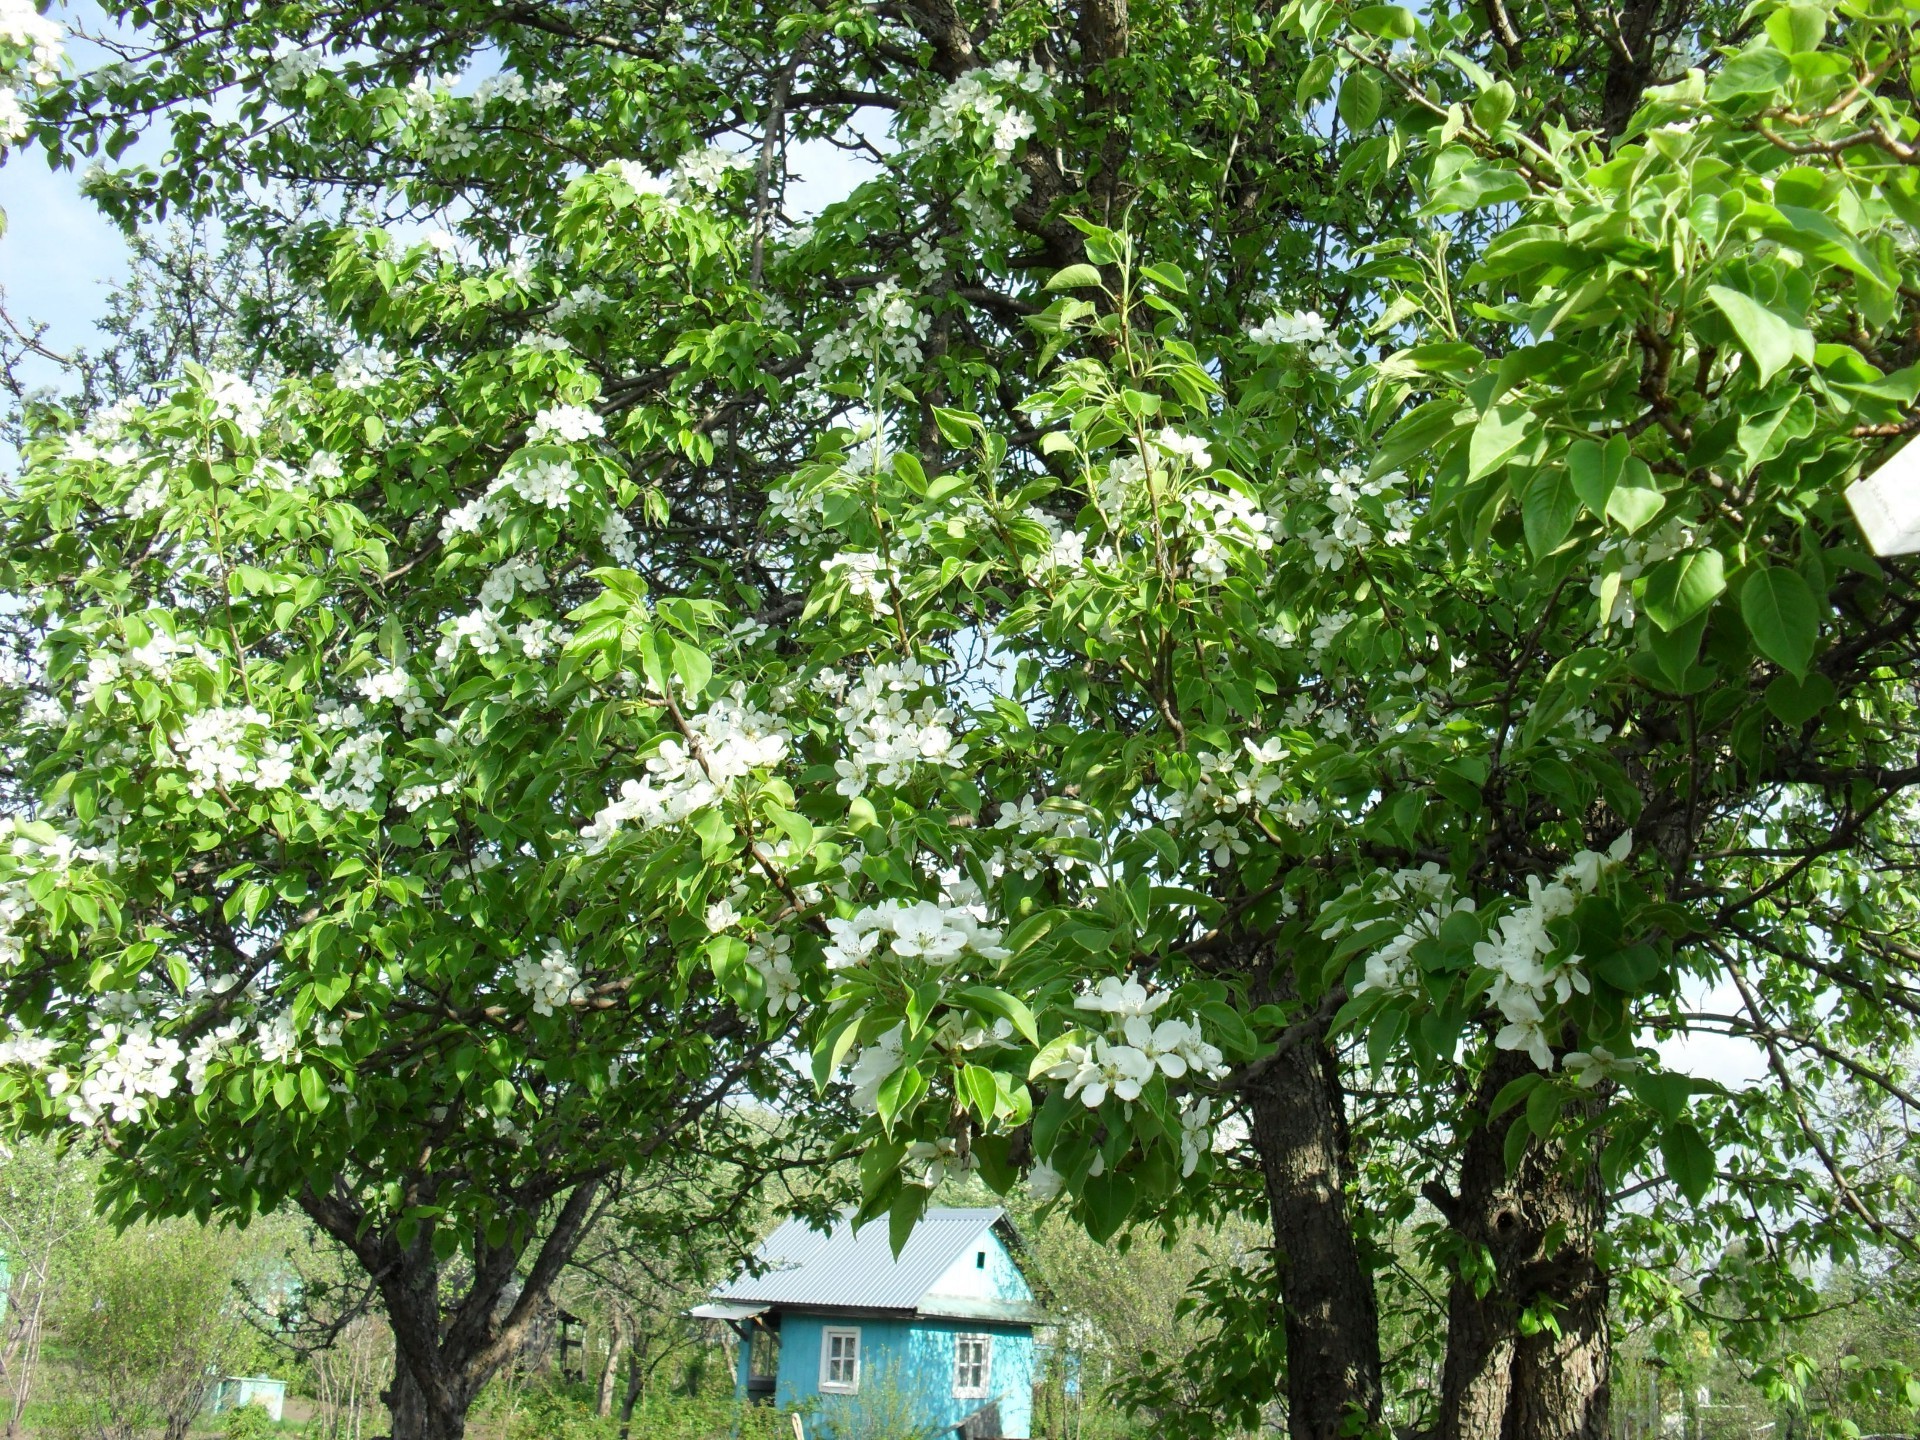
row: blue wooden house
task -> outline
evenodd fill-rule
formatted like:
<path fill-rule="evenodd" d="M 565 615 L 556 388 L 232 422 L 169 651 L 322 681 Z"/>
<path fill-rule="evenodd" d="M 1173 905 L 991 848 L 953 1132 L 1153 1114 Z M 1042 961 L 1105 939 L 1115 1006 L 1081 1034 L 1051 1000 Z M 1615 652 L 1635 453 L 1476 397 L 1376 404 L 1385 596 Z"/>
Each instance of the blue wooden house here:
<path fill-rule="evenodd" d="M 760 1245 L 755 1266 L 715 1290 L 694 1315 L 727 1322 L 741 1337 L 737 1386 L 743 1396 L 781 1406 L 809 1406 L 808 1440 L 831 1440 L 859 1407 L 881 1407 L 929 1436 L 959 1436 L 969 1440 L 1025 1440 L 1030 1434 L 1035 1364 L 1034 1326 L 1049 1322 L 1018 1262 L 1020 1242 L 1004 1212 L 996 1208 L 946 1208 L 927 1211 L 896 1258 L 884 1221 L 856 1230 L 844 1216 L 826 1234 L 790 1219 Z"/>

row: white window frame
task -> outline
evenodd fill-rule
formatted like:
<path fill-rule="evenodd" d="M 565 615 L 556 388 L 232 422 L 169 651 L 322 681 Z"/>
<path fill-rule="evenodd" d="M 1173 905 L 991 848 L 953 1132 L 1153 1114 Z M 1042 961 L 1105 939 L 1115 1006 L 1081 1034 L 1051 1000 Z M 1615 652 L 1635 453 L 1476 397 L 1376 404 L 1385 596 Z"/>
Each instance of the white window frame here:
<path fill-rule="evenodd" d="M 992 1338 L 991 1334 L 956 1334 L 955 1364 L 953 1394 L 955 1398 L 986 1398 L 991 1392 Z M 977 1386 L 962 1385 L 962 1356 L 968 1346 L 976 1343 L 980 1348 L 980 1378 Z"/>
<path fill-rule="evenodd" d="M 819 1388 L 823 1393 L 854 1394 L 859 1390 L 861 1356 L 861 1330 L 857 1327 L 828 1327 L 823 1330 L 820 1369 Z M 852 1348 L 852 1378 L 850 1382 L 832 1379 L 833 1345 L 836 1338 L 850 1339 Z"/>

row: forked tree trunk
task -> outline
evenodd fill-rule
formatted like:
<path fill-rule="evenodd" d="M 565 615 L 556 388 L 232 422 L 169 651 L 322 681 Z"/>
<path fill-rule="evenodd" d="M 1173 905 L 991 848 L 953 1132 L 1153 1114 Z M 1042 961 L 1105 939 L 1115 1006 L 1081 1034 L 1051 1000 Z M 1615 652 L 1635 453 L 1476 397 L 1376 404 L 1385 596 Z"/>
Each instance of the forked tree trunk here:
<path fill-rule="evenodd" d="M 1608 1281 L 1595 1253 L 1605 1220 L 1604 1192 L 1595 1156 L 1571 1153 L 1562 1141 L 1530 1138 L 1511 1176 L 1505 1164 L 1505 1140 L 1514 1113 L 1487 1120 L 1484 1110 L 1502 1087 L 1531 1068 L 1524 1055 L 1501 1052 L 1482 1075 L 1465 1144 L 1457 1195 L 1429 1185 L 1427 1195 L 1446 1217 L 1458 1243 L 1449 1290 L 1447 1347 L 1434 1440 L 1602 1440 L 1609 1433 L 1610 1339 L 1607 1322 Z M 1552 1324 L 1522 1324 L 1529 1311 Z"/>
<path fill-rule="evenodd" d="M 394 1373 L 382 1396 L 392 1417 L 388 1440 L 463 1440 L 468 1412 L 489 1379 L 520 1349 L 539 1306 L 544 1303 L 562 1266 L 574 1251 L 603 1192 L 603 1181 L 591 1176 L 575 1184 L 539 1242 L 491 1248 L 480 1235 L 473 1236 L 471 1281 L 458 1299 L 443 1305 L 441 1264 L 434 1254 L 432 1227 L 421 1224 L 407 1245 L 400 1244 L 397 1223 L 366 1226 L 360 1206 L 348 1197 L 305 1192 L 299 1201 L 310 1218 L 352 1251 L 368 1274 L 375 1276 L 394 1343 Z M 523 1275 L 517 1263 L 529 1247 L 536 1252 Z M 510 1305 L 507 1300 L 509 1284 L 518 1284 Z"/>
<path fill-rule="evenodd" d="M 1349 1160 L 1343 1101 L 1336 1063 L 1325 1044 L 1323 1021 L 1295 1041 L 1246 1086 L 1252 1141 L 1260 1160 L 1271 1211 L 1276 1271 L 1283 1303 L 1287 1361 L 1288 1426 L 1291 1440 L 1334 1440 L 1378 1421 L 1382 1400 L 1378 1313 L 1372 1273 L 1360 1254 L 1348 1210 Z"/>

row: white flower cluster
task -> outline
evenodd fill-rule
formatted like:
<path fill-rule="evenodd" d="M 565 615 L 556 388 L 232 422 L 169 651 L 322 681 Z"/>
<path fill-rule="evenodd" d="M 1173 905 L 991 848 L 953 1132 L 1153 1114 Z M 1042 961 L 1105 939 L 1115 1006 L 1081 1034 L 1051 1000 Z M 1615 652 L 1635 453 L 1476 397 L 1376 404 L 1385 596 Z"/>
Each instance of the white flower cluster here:
<path fill-rule="evenodd" d="M 509 105 L 529 104 L 546 109 L 558 107 L 568 99 L 568 91 L 564 82 L 557 80 L 541 81 L 530 88 L 518 73 L 512 70 L 503 70 L 482 80 L 476 88 L 473 97 L 475 107 L 482 109 L 496 100 Z"/>
<path fill-rule="evenodd" d="M 1377 990 L 1390 995 L 1412 993 L 1418 986 L 1418 968 L 1411 953 L 1424 940 L 1438 937 L 1447 919 L 1455 912 L 1473 914 L 1477 906 L 1471 897 L 1455 897 L 1453 875 L 1442 871 L 1435 862 L 1427 862 L 1418 869 L 1400 869 L 1390 876 L 1378 892 L 1398 903 L 1411 903 L 1420 906 L 1402 931 L 1366 960 L 1364 979 L 1352 988 L 1355 995 Z M 1346 926 L 1338 924 L 1323 932 L 1323 939 L 1339 934 Z"/>
<path fill-rule="evenodd" d="M 1631 847 L 1631 831 L 1626 831 L 1605 852 L 1581 851 L 1544 886 L 1536 875 L 1527 877 L 1527 902 L 1499 918 L 1497 935 L 1474 946 L 1474 961 L 1496 974 L 1489 994 L 1507 1022 L 1494 1041 L 1501 1050 L 1525 1050 L 1541 1069 L 1553 1068 L 1552 1039 L 1544 1023 L 1549 1005 L 1566 1003 L 1573 993 L 1587 993 L 1590 987 L 1577 955 L 1555 958 L 1556 943 L 1548 931 L 1550 923 L 1573 913 L 1580 898 L 1593 892 L 1606 872 L 1626 859 Z"/>
<path fill-rule="evenodd" d="M 562 404 L 538 410 L 530 427 L 529 438 L 535 443 L 550 441 L 577 443 L 593 437 L 605 437 L 605 420 L 590 408 L 569 404 Z"/>
<path fill-rule="evenodd" d="M 327 772 L 310 793 L 310 798 L 324 809 L 349 810 L 370 813 L 375 809 L 377 788 L 383 780 L 385 771 L 384 744 L 387 732 L 378 728 L 351 733 L 335 748 Z"/>
<path fill-rule="evenodd" d="M 759 974 L 763 982 L 766 1008 L 771 1015 L 800 1010 L 802 1003 L 798 977 L 793 969 L 791 936 L 783 933 L 763 938 L 750 945 L 746 956 L 747 964 Z M 710 914 L 708 923 L 712 927 L 713 918 Z"/>
<path fill-rule="evenodd" d="M 817 339 L 802 379 L 814 384 L 831 377 L 847 361 L 857 358 L 867 365 L 906 369 L 919 364 L 930 321 L 926 312 L 916 307 L 897 280 L 890 278 L 856 296 L 854 324 L 838 324 Z"/>
<path fill-rule="evenodd" d="M 1337 470 L 1321 468 L 1318 479 L 1321 489 L 1315 494 L 1313 482 L 1300 477 L 1289 483 L 1291 490 L 1322 502 L 1330 513 L 1325 527 L 1311 526 L 1299 532 L 1311 548 L 1316 568 L 1338 572 L 1352 552 L 1374 545 L 1376 538 L 1389 545 L 1404 545 L 1411 537 L 1414 515 L 1411 502 L 1397 491 L 1407 478 L 1398 470 L 1370 481 L 1359 467 L 1349 465 Z M 1377 507 L 1364 503 L 1379 500 Z"/>
<path fill-rule="evenodd" d="M 403 724 L 410 728 L 420 723 L 428 715 L 428 706 L 417 682 L 402 665 L 388 664 L 362 675 L 354 683 L 354 688 L 371 707 L 390 702 L 397 708 Z"/>
<path fill-rule="evenodd" d="M 947 1179 L 965 1176 L 977 1168 L 977 1159 L 970 1151 L 961 1155 L 956 1140 L 950 1136 L 942 1136 L 934 1140 L 919 1140 L 908 1144 L 902 1168 L 916 1172 L 906 1183 L 930 1190 L 935 1189 Z"/>
<path fill-rule="evenodd" d="M 1258 344 L 1304 347 L 1309 362 L 1328 370 L 1340 371 L 1351 367 L 1354 358 L 1335 341 L 1326 320 L 1316 311 L 1276 312 L 1248 331 L 1248 338 Z"/>
<path fill-rule="evenodd" d="M 1074 1000 L 1077 1011 L 1104 1017 L 1108 1033 L 1067 1044 L 1044 1075 L 1066 1082 L 1065 1094 L 1094 1109 L 1112 1098 L 1128 1105 L 1137 1100 L 1158 1073 L 1173 1081 L 1190 1077 L 1217 1080 L 1228 1074 L 1221 1051 L 1206 1040 L 1197 1023 L 1183 1018 L 1153 1019 L 1172 996 L 1166 990 L 1152 989 L 1131 976 L 1109 976 L 1083 990 Z M 1189 1094 L 1180 1098 L 1183 1175 L 1191 1173 L 1211 1144 L 1209 1100 Z"/>
<path fill-rule="evenodd" d="M 31 913 L 41 908 L 41 896 L 36 894 L 35 876 L 52 875 L 60 887 L 68 884 L 67 872 L 78 864 L 97 864 L 111 870 L 117 862 L 117 847 L 110 842 L 103 846 L 82 846 L 74 835 L 53 829 L 44 822 L 23 822 L 0 816 L 0 836 L 12 836 L 8 851 L 15 863 L 0 884 L 0 967 L 13 968 L 25 963 L 27 922 Z"/>
<path fill-rule="evenodd" d="M 868 604 L 876 617 L 892 616 L 891 592 L 899 577 L 898 568 L 872 552 L 840 552 L 822 564 L 823 577 L 831 578 L 836 571 L 844 571 L 850 594 Z"/>
<path fill-rule="evenodd" d="M 608 555 L 617 565 L 632 567 L 638 561 L 638 548 L 632 538 L 633 526 L 625 516 L 617 511 L 609 511 L 601 527 L 600 540 Z"/>
<path fill-rule="evenodd" d="M 148 1026 L 123 1027 L 109 1022 L 88 1044 L 84 1071 L 76 1087 L 65 1071 L 55 1070 L 49 1075 L 49 1092 L 56 1098 L 64 1097 L 70 1120 L 85 1127 L 97 1124 L 104 1118 L 117 1123 L 139 1122 L 156 1101 L 172 1095 L 180 1084 L 177 1070 L 184 1057 L 181 1045 L 170 1037 L 154 1035 Z"/>
<path fill-rule="evenodd" d="M 1183 461 L 1210 468 L 1211 455 L 1202 442 L 1196 450 L 1187 437 L 1167 426 L 1161 431 L 1152 460 L 1138 449 L 1121 453 L 1110 460 L 1104 477 L 1095 488 L 1096 499 L 1115 531 L 1121 527 L 1116 523 L 1132 508 L 1151 504 L 1155 498 L 1164 499 L 1171 468 Z M 1157 477 L 1157 496 L 1148 489 L 1150 475 Z"/>
<path fill-rule="evenodd" d="M 614 159 L 603 164 L 602 170 L 618 177 L 639 196 L 654 196 L 666 203 L 669 209 L 677 208 L 677 202 L 672 193 L 671 179 L 653 174 L 637 161 L 630 159 Z"/>
<path fill-rule="evenodd" d="M 551 509 L 564 509 L 568 507 L 579 484 L 579 475 L 569 460 L 563 459 L 524 460 L 509 467 L 502 476 L 508 486 L 530 504 Z"/>
<path fill-rule="evenodd" d="M 1189 560 L 1195 572 L 1215 584 L 1224 581 L 1229 574 L 1232 551 L 1269 552 L 1273 547 L 1269 516 L 1250 497 L 1237 490 L 1193 489 L 1182 493 L 1183 531 L 1196 542 Z"/>
<path fill-rule="evenodd" d="M 886 1079 L 898 1069 L 904 1056 L 904 1025 L 895 1025 L 857 1053 L 848 1076 L 853 1089 L 852 1099 L 855 1106 L 864 1113 L 873 1114 L 877 1108 L 879 1090 Z"/>
<path fill-rule="evenodd" d="M 736 686 L 733 693 L 687 721 L 693 738 L 667 737 L 647 763 L 647 776 L 622 783 L 618 797 L 600 810 L 580 834 L 590 853 L 603 849 L 622 828 L 635 823 L 648 830 L 679 824 L 700 810 L 718 803 L 735 783 L 756 770 L 774 767 L 786 757 L 790 744 L 789 732 L 772 717 L 754 708 L 746 699 L 744 686 Z"/>
<path fill-rule="evenodd" d="M 1048 867 L 1066 874 L 1083 863 L 1079 858 L 1048 846 L 1049 841 L 1090 838 L 1092 832 L 1084 808 L 1070 808 L 1074 802 L 1061 800 L 1037 802 L 1031 795 L 1002 805 L 995 825 L 996 839 L 1001 832 L 1010 832 L 1026 843 L 1012 842 L 997 845 L 989 854 L 987 863 L 991 873 L 1016 871 L 1032 879 Z"/>
<path fill-rule="evenodd" d="M 519 593 L 535 594 L 550 588 L 551 581 L 539 561 L 515 555 L 492 569 L 478 592 L 476 609 L 445 623 L 435 651 L 435 663 L 442 668 L 453 666 L 463 645 L 470 646 L 478 656 L 497 655 L 509 639 L 517 638 L 535 659 L 552 644 L 551 621 L 532 621 L 510 632 L 503 622 L 504 611 Z"/>
<path fill-rule="evenodd" d="M 0 0 L 0 44 L 21 53 L 8 68 L 15 72 L 24 72 L 25 82 L 38 87 L 50 87 L 58 81 L 63 53 L 64 27 L 40 14 L 29 0 Z M 7 101 L 16 103 L 12 89 L 5 90 Z"/>
<path fill-rule="evenodd" d="M 122 653 L 107 649 L 98 650 L 89 656 L 86 676 L 76 687 L 75 706 L 82 709 L 103 696 L 120 703 L 129 703 L 129 692 L 119 688 L 121 680 L 138 676 L 147 678 L 162 686 L 171 683 L 178 659 L 192 657 L 211 670 L 216 663 L 213 653 L 196 642 L 181 639 L 156 628 L 144 644 L 129 647 Z"/>
<path fill-rule="evenodd" d="M 1002 60 L 991 66 L 969 70 L 950 83 L 930 108 L 924 131 L 926 143 L 939 144 L 978 136 L 985 139 L 999 158 L 1011 158 L 1019 143 L 1034 134 L 1037 126 L 1029 110 L 1016 107 L 1000 90 L 1041 97 L 1049 90 L 1049 76 L 1030 60 L 1024 68 L 1015 60 Z"/>
<path fill-rule="evenodd" d="M 539 956 L 522 955 L 514 961 L 514 985 L 521 993 L 532 998 L 534 1013 L 549 1016 L 557 1009 L 584 1002 L 587 998 L 587 991 L 573 956 L 558 939 L 549 939 Z"/>
<path fill-rule="evenodd" d="M 924 667 L 915 662 L 897 664 L 884 662 L 869 666 L 847 690 L 834 715 L 844 728 L 847 753 L 835 763 L 838 793 L 851 797 L 863 794 L 870 782 L 892 787 L 904 784 L 919 765 L 959 767 L 969 747 L 956 741 L 953 731 L 954 715 L 934 694 L 925 695 L 916 706 L 910 703 L 909 696 L 929 689 L 932 683 Z"/>
<path fill-rule="evenodd" d="M 682 155 L 675 165 L 672 183 L 676 193 L 685 198 L 712 193 L 719 188 L 728 174 L 755 168 L 757 163 L 753 156 L 715 146 L 708 146 Z"/>
<path fill-rule="evenodd" d="M 1243 754 L 1201 751 L 1195 758 L 1201 774 L 1190 788 L 1170 794 L 1165 803 L 1170 824 L 1197 828 L 1197 840 L 1216 865 L 1224 866 L 1251 849 L 1241 832 L 1241 821 L 1261 811 L 1288 828 L 1302 829 L 1319 822 L 1322 807 L 1310 796 L 1293 799 L 1284 794 L 1289 756 L 1285 742 L 1276 737 L 1262 742 L 1243 740 Z"/>
<path fill-rule="evenodd" d="M 1023 562 L 1023 570 L 1031 577 L 1037 578 L 1057 573 L 1078 574 L 1086 567 L 1087 532 L 1068 529 L 1046 511 L 1030 506 L 1024 512 L 1024 517 L 1045 529 L 1050 537 L 1050 547 L 1046 553 L 1027 557 Z"/>
<path fill-rule="evenodd" d="M 556 301 L 551 308 L 550 319 L 556 322 L 563 322 L 581 314 L 594 312 L 612 303 L 612 297 L 595 284 L 581 284 Z"/>
<path fill-rule="evenodd" d="M 196 797 L 242 785 L 265 791 L 281 789 L 291 781 L 294 767 L 294 749 L 291 743 L 253 740 L 249 732 L 272 729 L 272 717 L 252 706 L 211 708 L 191 715 L 169 740 L 189 778 L 188 791 Z"/>
<path fill-rule="evenodd" d="M 471 129 L 457 113 L 458 105 L 449 88 L 458 80 L 458 76 L 434 77 L 422 74 L 415 77 L 403 97 L 412 131 L 411 142 L 417 153 L 429 162 L 444 163 L 459 161 L 474 153 L 479 144 Z"/>
<path fill-rule="evenodd" d="M 322 68 L 324 57 L 320 51 L 313 49 L 297 49 L 280 56 L 269 70 L 266 82 L 269 90 L 276 96 L 284 97 L 304 88 L 306 80 Z"/>
<path fill-rule="evenodd" d="M 291 1011 L 283 1011 L 273 1016 L 258 1020 L 255 1028 L 254 1043 L 261 1059 L 268 1064 L 296 1065 L 303 1056 Z"/>
<path fill-rule="evenodd" d="M 392 354 L 376 346 L 357 346 L 346 351 L 334 372 L 335 383 L 341 390 L 356 391 L 372 388 L 392 377 L 397 361 Z"/>
<path fill-rule="evenodd" d="M 837 971 L 864 967 L 885 954 L 917 962 L 916 968 L 946 966 L 968 955 L 992 962 L 1006 959 L 1008 952 L 1001 947 L 1002 931 L 984 923 L 983 908 L 962 889 L 947 902 L 885 900 L 858 910 L 851 919 L 832 918 L 825 921 L 832 939 L 824 954 L 828 970 Z"/>
<path fill-rule="evenodd" d="M 264 400 L 254 388 L 241 377 L 230 372 L 208 369 L 205 373 L 203 392 L 212 403 L 214 419 L 232 422 L 243 435 L 258 436 L 265 425 L 266 409 Z"/>

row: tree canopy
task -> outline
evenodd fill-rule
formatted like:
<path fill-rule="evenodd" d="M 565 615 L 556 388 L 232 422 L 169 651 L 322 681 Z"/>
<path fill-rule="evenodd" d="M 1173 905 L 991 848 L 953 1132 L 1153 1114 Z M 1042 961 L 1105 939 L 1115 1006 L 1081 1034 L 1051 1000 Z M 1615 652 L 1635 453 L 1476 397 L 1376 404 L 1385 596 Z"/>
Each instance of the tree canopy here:
<path fill-rule="evenodd" d="M 1829 1128 L 1843 1104 L 1910 1105 L 1904 1058 L 1920 1003 L 1911 928 L 1914 592 L 1909 568 L 1865 553 L 1842 492 L 1920 422 L 1912 5 L 1520 4 L 937 4 L 126 7 L 108 41 L 124 58 L 46 88 L 32 123 L 56 159 L 114 154 L 164 119 L 165 161 L 89 172 L 88 193 L 128 222 L 184 210 L 258 237 L 332 307 L 339 335 L 300 328 L 272 385 L 199 368 L 175 391 L 73 418 L 46 411 L 6 510 L 15 770 L 7 1096 L 20 1123 L 99 1127 L 126 1207 L 232 1213 L 346 1186 L 393 1239 L 518 1261 L 502 1194 L 526 1217 L 728 1113 L 720 1099 L 802 1053 L 821 1092 L 862 1110 L 864 1211 L 905 1231 L 946 1176 L 1032 1185 L 1104 1237 L 1143 1218 L 1265 1208 L 1279 1326 L 1219 1346 L 1219 1404 L 1179 1423 L 1236 1425 L 1280 1392 L 1301 1440 L 1391 1423 L 1447 1436 L 1602 1434 L 1612 1314 L 1691 1316 L 1738 1349 L 1814 1303 L 1812 1273 L 1911 1245 L 1906 1167 Z M 1751 1040 L 1771 1079 L 1737 1094 L 1661 1063 L 1659 1042 L 1705 1032 Z M 868 179 L 814 215 L 788 212 L 796 170 L 826 145 L 865 157 Z M 1439 1294 L 1395 1258 L 1409 1235 Z M 1427 1315 L 1389 1352 L 1381 1320 Z"/>

